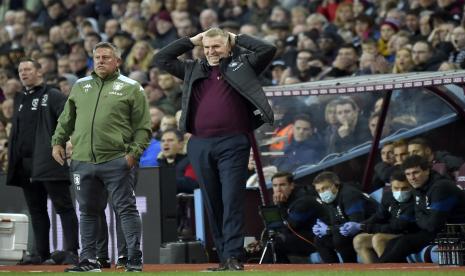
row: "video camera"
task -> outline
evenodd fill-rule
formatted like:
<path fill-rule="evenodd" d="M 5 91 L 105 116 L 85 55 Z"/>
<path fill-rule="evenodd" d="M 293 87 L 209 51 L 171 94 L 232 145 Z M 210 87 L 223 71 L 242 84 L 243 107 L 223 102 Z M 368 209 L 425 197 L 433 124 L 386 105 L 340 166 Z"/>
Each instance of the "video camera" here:
<path fill-rule="evenodd" d="M 280 207 L 277 205 L 274 205 L 270 206 L 260 206 L 259 210 L 259 214 L 261 217 L 266 229 L 271 230 L 277 230 L 283 228 L 285 225 L 284 219 L 283 219 Z"/>

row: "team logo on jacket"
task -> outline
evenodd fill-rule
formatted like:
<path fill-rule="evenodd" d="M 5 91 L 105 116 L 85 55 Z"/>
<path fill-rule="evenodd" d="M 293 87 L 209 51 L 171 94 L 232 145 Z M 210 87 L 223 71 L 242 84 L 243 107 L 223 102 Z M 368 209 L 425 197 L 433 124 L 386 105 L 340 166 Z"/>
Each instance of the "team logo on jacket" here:
<path fill-rule="evenodd" d="M 113 90 L 117 91 L 121 90 L 124 86 L 124 84 L 120 82 L 114 82 L 113 85 Z"/>
<path fill-rule="evenodd" d="M 36 98 L 32 100 L 32 103 L 31 110 L 37 110 L 39 100 L 40 99 Z"/>
<path fill-rule="evenodd" d="M 237 70 L 245 64 L 243 62 L 239 63 L 237 62 L 233 62 L 229 64 L 229 67 L 233 68 L 232 71 L 236 71 Z"/>
<path fill-rule="evenodd" d="M 48 99 L 48 95 L 44 95 L 41 102 L 41 106 L 47 106 Z"/>
<path fill-rule="evenodd" d="M 91 90 L 92 86 L 90 83 L 87 83 L 87 84 L 83 86 L 85 94 L 86 93 L 89 91 L 90 88 Z"/>

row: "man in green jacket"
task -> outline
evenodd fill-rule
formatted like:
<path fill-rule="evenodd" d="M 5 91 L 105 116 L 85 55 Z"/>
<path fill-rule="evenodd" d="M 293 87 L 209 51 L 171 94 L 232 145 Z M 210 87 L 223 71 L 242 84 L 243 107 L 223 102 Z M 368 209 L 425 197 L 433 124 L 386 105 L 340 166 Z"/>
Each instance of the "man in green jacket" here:
<path fill-rule="evenodd" d="M 63 165 L 65 161 L 65 153 L 64 146 L 70 137 L 73 145 L 72 161 L 70 167 L 71 176 L 75 187 L 80 210 L 81 256 L 79 265 L 66 269 L 67 272 L 100 271 L 100 266 L 96 261 L 96 240 L 98 229 L 98 217 L 105 210 L 107 199 L 104 192 L 106 188 L 121 222 L 128 249 L 128 262 L 125 271 L 142 271 L 142 254 L 140 249 L 141 227 L 140 217 L 136 205 L 136 200 L 133 187 L 138 159 L 148 144 L 151 135 L 148 105 L 143 89 L 139 83 L 120 74 L 118 68 L 121 62 L 121 52 L 111 43 L 103 42 L 97 44 L 93 50 L 94 70 L 90 76 L 79 79 L 73 87 L 63 111 L 58 120 L 58 125 L 52 139 L 53 150 L 52 155 L 57 162 Z"/>

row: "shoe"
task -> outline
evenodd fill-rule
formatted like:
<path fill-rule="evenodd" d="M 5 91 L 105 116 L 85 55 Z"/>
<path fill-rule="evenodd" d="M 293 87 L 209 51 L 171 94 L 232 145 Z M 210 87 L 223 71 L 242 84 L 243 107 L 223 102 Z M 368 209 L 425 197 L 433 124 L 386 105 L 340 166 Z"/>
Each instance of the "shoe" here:
<path fill-rule="evenodd" d="M 228 258 L 225 265 L 227 269 L 227 270 L 232 271 L 240 271 L 244 270 L 244 265 L 238 259 L 234 257 L 229 257 L 231 258 Z"/>
<path fill-rule="evenodd" d="M 115 265 L 115 267 L 117 270 L 120 269 L 125 269 L 127 264 L 128 260 L 126 256 L 120 256 L 120 258 L 119 256 Z"/>
<path fill-rule="evenodd" d="M 211 272 L 218 271 L 226 271 L 227 269 L 227 268 L 224 263 L 220 263 L 217 267 L 211 267 L 207 268 L 207 271 L 213 271 Z"/>
<path fill-rule="evenodd" d="M 99 264 L 96 262 L 92 262 L 87 259 L 82 260 L 79 264 L 69 268 L 67 268 L 63 271 L 65 272 L 101 272 L 101 268 Z"/>
<path fill-rule="evenodd" d="M 97 262 L 100 266 L 102 268 L 111 268 L 111 263 L 110 263 L 108 258 L 101 258 L 97 257 Z"/>
<path fill-rule="evenodd" d="M 140 259 L 136 259 L 134 260 L 128 260 L 126 266 L 125 272 L 142 272 L 142 269 L 143 265 L 141 260 Z"/>

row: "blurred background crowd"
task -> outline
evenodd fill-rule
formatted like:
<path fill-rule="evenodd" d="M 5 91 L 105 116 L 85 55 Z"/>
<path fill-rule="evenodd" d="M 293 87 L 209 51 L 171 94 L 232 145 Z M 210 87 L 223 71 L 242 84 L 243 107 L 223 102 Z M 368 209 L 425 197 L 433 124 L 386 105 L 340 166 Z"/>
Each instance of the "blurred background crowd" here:
<path fill-rule="evenodd" d="M 6 170 L 5 151 L 13 110 L 13 96 L 23 90 L 17 74 L 18 61 L 25 56 L 38 60 L 47 83 L 56 86 L 67 95 L 76 80 L 92 72 L 92 48 L 100 41 L 112 42 L 123 51 L 123 58 L 120 71 L 141 83 L 149 100 L 154 140 L 161 140 L 161 131 L 175 127 L 177 114 L 180 109 L 181 81 L 151 65 L 153 56 L 161 48 L 180 37 L 192 36 L 211 27 L 218 26 L 234 33 L 244 33 L 260 37 L 272 42 L 278 47 L 276 57 L 263 77 L 263 85 L 283 85 L 356 75 L 461 69 L 465 68 L 465 21 L 462 0 L 123 0 L 2 0 L 0 4 L 0 159 L 2 170 Z M 344 132 L 370 134 L 368 122 L 364 122 L 363 129 L 356 129 L 357 121 L 371 121 L 376 108 L 377 97 L 367 99 L 339 99 L 331 104 L 331 99 L 318 102 L 319 117 L 302 109 L 304 117 L 286 119 L 278 116 L 287 115 L 282 109 L 291 107 L 273 105 L 279 124 L 272 131 L 279 132 L 294 121 L 306 122 L 300 129 L 306 129 L 306 133 L 296 135 L 296 140 L 307 140 L 317 126 L 326 148 L 314 156 L 322 156 L 330 146 L 332 151 L 342 151 L 347 148 L 333 139 L 345 138 Z M 345 107 L 351 119 L 334 117 L 336 104 Z M 189 55 L 181 58 L 202 58 L 202 49 L 197 47 Z M 286 147 L 274 140 L 265 145 L 277 146 L 278 151 Z M 170 148 L 168 144 L 155 150 L 155 158 L 166 146 L 165 155 Z M 285 132 L 286 139 L 291 143 L 291 137 Z M 401 124 L 413 123 L 404 119 Z M 422 101 L 422 94 L 416 100 Z"/>

